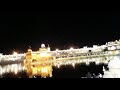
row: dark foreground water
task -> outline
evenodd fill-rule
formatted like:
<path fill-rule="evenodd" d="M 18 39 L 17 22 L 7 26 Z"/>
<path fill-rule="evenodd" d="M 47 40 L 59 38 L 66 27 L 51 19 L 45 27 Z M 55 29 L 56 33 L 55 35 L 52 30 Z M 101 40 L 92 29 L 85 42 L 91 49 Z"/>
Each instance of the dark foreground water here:
<path fill-rule="evenodd" d="M 107 67 L 107 65 L 102 64 L 96 65 L 95 63 L 91 63 L 88 65 L 87 65 L 83 63 L 81 64 L 76 64 L 74 68 L 72 65 L 65 65 L 58 67 L 60 68 L 53 66 L 52 69 L 52 77 L 46 77 L 49 78 L 100 78 L 98 77 L 101 73 L 101 75 L 105 74 L 103 72 L 103 66 Z M 16 64 L 12 64 L 4 65 L 0 65 L 0 78 L 37 78 L 41 78 L 41 76 L 36 74 L 34 77 L 34 75 L 31 77 L 29 75 L 26 68 L 25 68 L 24 64 L 20 63 Z"/>

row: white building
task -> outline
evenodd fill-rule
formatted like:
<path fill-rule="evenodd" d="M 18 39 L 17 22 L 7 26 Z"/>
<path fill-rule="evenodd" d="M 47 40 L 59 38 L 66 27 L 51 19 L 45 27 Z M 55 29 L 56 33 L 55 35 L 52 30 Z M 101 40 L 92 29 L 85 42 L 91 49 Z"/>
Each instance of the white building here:
<path fill-rule="evenodd" d="M 115 58 L 109 62 L 108 65 L 109 70 L 107 71 L 103 68 L 104 73 L 103 78 L 120 78 L 120 61 L 119 57 L 115 56 L 117 57 L 113 57 Z"/>

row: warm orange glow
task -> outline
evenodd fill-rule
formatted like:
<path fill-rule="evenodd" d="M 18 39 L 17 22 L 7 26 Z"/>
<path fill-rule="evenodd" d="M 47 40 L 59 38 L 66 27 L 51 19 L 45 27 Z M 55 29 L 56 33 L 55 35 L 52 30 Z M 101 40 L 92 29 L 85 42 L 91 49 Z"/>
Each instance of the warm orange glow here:
<path fill-rule="evenodd" d="M 42 78 L 51 77 L 52 77 L 52 65 L 36 65 L 35 63 L 33 67 L 33 65 L 31 66 L 32 65 L 27 65 L 26 67 L 28 76 L 41 76 Z"/>
<path fill-rule="evenodd" d="M 27 52 L 26 56 L 26 60 L 25 65 L 27 69 L 27 72 L 29 76 L 40 76 L 44 78 L 47 77 L 52 77 L 52 63 L 48 61 L 51 59 L 52 59 L 51 53 L 49 49 L 48 51 L 47 47 L 46 49 L 44 44 L 44 47 L 42 43 L 40 50 L 39 48 L 39 51 L 32 51 L 32 50 Z"/>

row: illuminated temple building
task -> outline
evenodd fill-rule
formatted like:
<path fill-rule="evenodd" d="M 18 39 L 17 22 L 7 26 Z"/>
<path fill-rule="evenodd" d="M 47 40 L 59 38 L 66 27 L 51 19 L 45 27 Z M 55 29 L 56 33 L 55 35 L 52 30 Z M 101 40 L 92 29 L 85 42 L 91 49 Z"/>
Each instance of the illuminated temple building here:
<path fill-rule="evenodd" d="M 52 63 L 48 61 L 52 59 L 51 52 L 50 51 L 50 47 L 47 47 L 47 49 L 43 43 L 41 46 L 41 48 L 39 48 L 39 51 L 32 51 L 32 49 L 28 49 L 28 52 L 26 54 L 26 62 L 25 63 L 27 70 L 29 76 L 40 76 L 45 78 L 46 77 L 52 77 Z"/>
<path fill-rule="evenodd" d="M 68 49 L 61 50 L 57 49 L 53 51 L 51 51 L 49 46 L 47 47 L 46 48 L 44 44 L 40 45 L 42 46 L 37 50 L 39 51 L 33 51 L 30 47 L 26 53 L 17 54 L 19 53 L 15 52 L 11 55 L 2 55 L 4 54 L 0 53 L 0 62 L 1 64 L 5 64 L 6 62 L 13 63 L 17 63 L 21 62 L 25 65 L 25 69 L 27 72 L 28 76 L 32 77 L 35 76 L 40 76 L 44 78 L 47 77 L 52 77 L 52 66 L 58 67 L 58 68 L 63 65 L 72 65 L 74 68 L 76 64 L 80 63 L 84 63 L 87 65 L 88 65 L 92 62 L 94 62 L 97 64 L 104 63 L 105 65 L 108 64 L 109 70 L 104 70 L 104 74 L 103 78 L 110 77 L 118 77 L 116 78 L 120 77 L 120 40 L 116 40 L 116 41 L 107 42 L 106 44 L 102 45 L 93 45 L 93 47 L 89 47 L 85 46 L 82 48 L 76 48 L 72 47 Z M 9 72 L 9 69 L 2 69 L 1 67 L 1 71 L 0 74 L 6 73 L 5 72 L 5 71 Z M 17 72 L 17 67 L 16 69 L 12 67 L 12 71 L 10 68 L 10 71 Z M 119 67 L 116 67 L 117 66 Z"/>

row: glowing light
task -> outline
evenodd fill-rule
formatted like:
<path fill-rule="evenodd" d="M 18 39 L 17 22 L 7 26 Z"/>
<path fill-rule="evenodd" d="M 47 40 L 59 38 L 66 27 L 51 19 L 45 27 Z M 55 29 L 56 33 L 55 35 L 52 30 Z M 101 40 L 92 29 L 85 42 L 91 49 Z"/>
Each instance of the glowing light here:
<path fill-rule="evenodd" d="M 14 72 L 16 75 L 18 72 L 18 70 L 16 66 Z"/>
<path fill-rule="evenodd" d="M 86 65 L 89 65 L 89 62 L 86 62 Z"/>
<path fill-rule="evenodd" d="M 47 55 L 48 54 L 44 52 L 39 55 L 42 57 L 46 57 Z"/>
<path fill-rule="evenodd" d="M 13 56 L 14 54 L 15 56 L 19 54 L 17 52 L 13 52 Z"/>
<path fill-rule="evenodd" d="M 100 62 L 98 61 L 97 61 L 95 62 L 97 66 Z"/>
<path fill-rule="evenodd" d="M 111 50 L 115 50 L 116 48 L 117 47 L 113 46 L 112 45 Z"/>
<path fill-rule="evenodd" d="M 41 48 L 45 48 L 45 44 L 41 44 Z"/>
<path fill-rule="evenodd" d="M 59 68 L 60 66 L 58 63 L 57 67 Z"/>
<path fill-rule="evenodd" d="M 72 63 L 72 66 L 75 67 L 75 63 Z"/>
<path fill-rule="evenodd" d="M 75 48 L 71 47 L 70 50 L 73 50 Z"/>
<path fill-rule="evenodd" d="M 32 52 L 32 49 L 28 49 L 29 52 Z"/>
<path fill-rule="evenodd" d="M 42 73 L 47 73 L 48 72 L 47 68 L 42 68 Z"/>
<path fill-rule="evenodd" d="M 58 49 L 55 50 L 58 51 Z"/>

